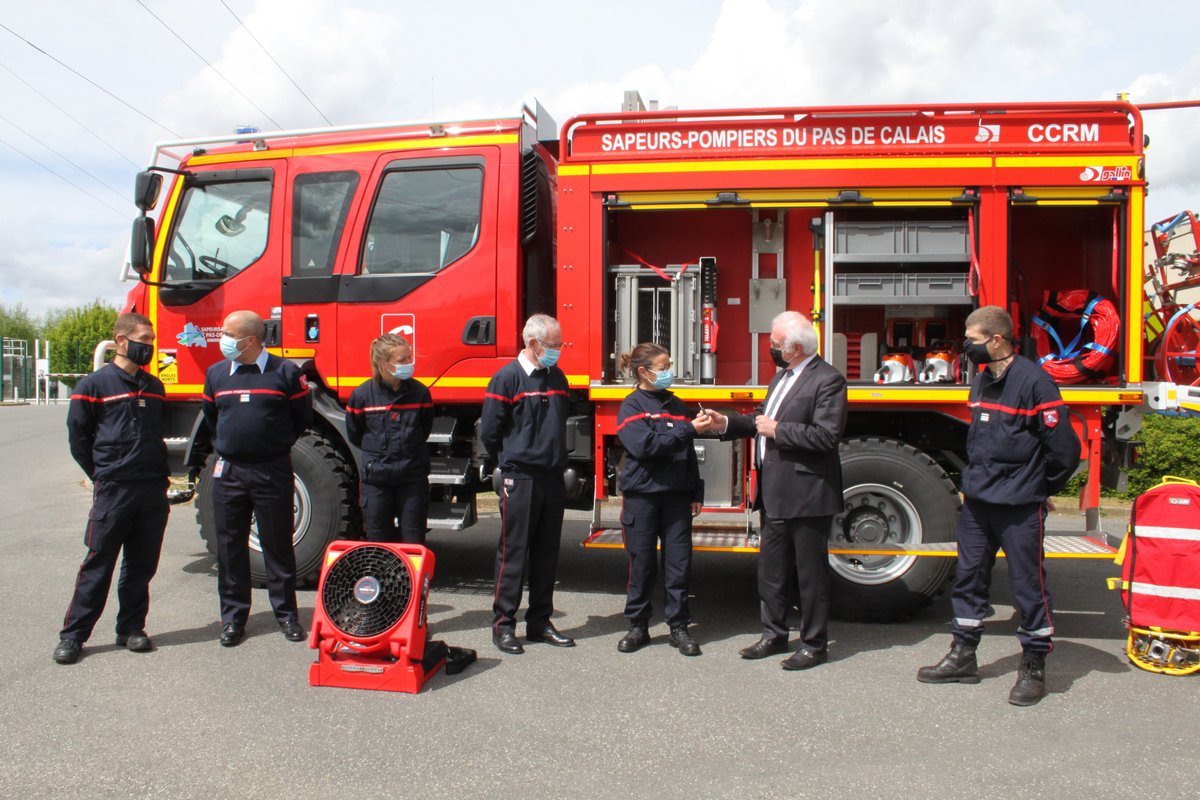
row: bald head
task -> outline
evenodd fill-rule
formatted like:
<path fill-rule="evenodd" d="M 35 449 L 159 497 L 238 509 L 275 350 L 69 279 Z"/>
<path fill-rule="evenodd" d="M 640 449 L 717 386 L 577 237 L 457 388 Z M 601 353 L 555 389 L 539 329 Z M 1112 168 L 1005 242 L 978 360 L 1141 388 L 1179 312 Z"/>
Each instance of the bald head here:
<path fill-rule="evenodd" d="M 235 361 L 246 364 L 254 363 L 263 349 L 263 341 L 265 337 L 265 326 L 261 317 L 251 310 L 240 310 L 231 313 L 225 319 L 222 326 L 222 333 L 239 341 L 238 347 L 240 354 Z"/>
<path fill-rule="evenodd" d="M 223 330 L 239 339 L 248 336 L 253 336 L 261 342 L 265 335 L 265 325 L 261 317 L 251 310 L 238 310 L 228 315 L 225 319 L 223 325 Z"/>

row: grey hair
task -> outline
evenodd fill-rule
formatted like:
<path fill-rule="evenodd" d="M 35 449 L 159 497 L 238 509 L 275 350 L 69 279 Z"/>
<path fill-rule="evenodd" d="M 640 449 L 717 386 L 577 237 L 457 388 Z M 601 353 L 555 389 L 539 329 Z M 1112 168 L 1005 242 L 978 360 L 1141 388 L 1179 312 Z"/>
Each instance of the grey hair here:
<path fill-rule="evenodd" d="M 784 332 L 784 346 L 798 346 L 806 356 L 816 353 L 818 348 L 818 335 L 810 320 L 804 315 L 795 311 L 784 311 L 772 319 L 772 327 L 780 327 Z"/>
<path fill-rule="evenodd" d="M 542 342 L 552 328 L 561 333 L 561 326 L 555 318 L 543 313 L 538 313 L 531 316 L 525 324 L 522 335 L 522 343 L 527 344 L 531 338 Z"/>

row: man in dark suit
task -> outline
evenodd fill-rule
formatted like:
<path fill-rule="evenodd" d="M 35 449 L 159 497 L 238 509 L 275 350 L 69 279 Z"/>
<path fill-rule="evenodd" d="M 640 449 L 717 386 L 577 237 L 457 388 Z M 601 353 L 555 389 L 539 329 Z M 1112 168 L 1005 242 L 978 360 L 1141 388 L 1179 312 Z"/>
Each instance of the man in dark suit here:
<path fill-rule="evenodd" d="M 763 514 L 758 579 L 763 629 L 760 641 L 740 651 L 742 658 L 758 659 L 788 651 L 788 633 L 786 614 L 798 597 L 801 614 L 800 647 L 781 664 L 785 670 L 804 670 L 826 662 L 829 606 L 829 574 L 827 544 L 832 518 L 842 507 L 842 477 L 838 450 L 847 419 L 846 378 L 817 355 L 818 336 L 810 321 L 799 312 L 787 311 L 774 318 L 770 338 L 771 357 L 780 370 L 771 381 L 765 400 L 752 415 L 728 415 L 709 412 L 723 439 L 753 437 L 758 481 L 754 507 Z"/>

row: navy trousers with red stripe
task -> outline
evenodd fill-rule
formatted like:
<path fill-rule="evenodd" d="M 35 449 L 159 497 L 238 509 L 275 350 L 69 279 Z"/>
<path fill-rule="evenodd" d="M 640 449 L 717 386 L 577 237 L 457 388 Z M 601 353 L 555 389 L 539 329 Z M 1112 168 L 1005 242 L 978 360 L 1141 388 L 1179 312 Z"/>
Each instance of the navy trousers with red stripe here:
<path fill-rule="evenodd" d="M 670 628 L 690 625 L 692 621 L 688 605 L 688 589 L 692 556 L 692 522 L 690 493 L 660 493 L 634 494 L 624 494 L 620 518 L 625 546 L 629 559 L 629 573 L 625 617 L 633 624 L 648 625 L 652 610 L 652 597 L 655 586 L 658 557 L 658 543 L 661 537 L 664 584 L 666 599 L 664 615 Z"/>
<path fill-rule="evenodd" d="M 990 590 L 992 569 L 999 549 L 1003 548 L 1006 556 L 1012 596 L 1020 618 L 1017 635 L 1024 651 L 1042 653 L 1051 652 L 1053 628 L 1051 596 L 1046 586 L 1043 562 L 1044 510 L 1042 504 L 999 505 L 966 499 L 961 509 L 957 531 L 958 549 L 957 565 L 952 598 L 953 634 L 956 641 L 976 647 L 981 639 Z"/>
<path fill-rule="evenodd" d="M 553 610 L 553 593 L 565 504 L 565 489 L 561 479 L 530 479 L 503 475 L 500 497 L 502 529 L 497 552 L 493 633 L 514 632 L 522 591 L 522 576 L 527 567 L 529 590 L 529 604 L 525 617 L 528 630 L 540 631 L 549 623 Z"/>
<path fill-rule="evenodd" d="M 259 542 L 263 553 L 268 595 L 278 623 L 298 620 L 296 593 L 296 570 L 293 543 L 293 510 L 294 478 L 289 454 L 261 462 L 233 462 L 224 458 L 220 477 L 214 474 L 211 487 L 215 517 L 221 622 L 245 625 L 251 608 L 251 588 L 249 538 L 252 513 L 257 526 Z"/>
<path fill-rule="evenodd" d="M 122 559 L 117 591 L 119 607 L 116 623 L 116 633 L 129 634 L 144 630 L 149 606 L 149 584 L 157 569 L 169 509 L 166 497 L 167 479 L 163 477 L 139 481 L 96 481 L 93 490 L 93 503 L 85 536 L 88 552 L 80 567 L 72 599 L 59 638 L 87 642 L 104 609 L 118 557 Z"/>
<path fill-rule="evenodd" d="M 362 508 L 364 532 L 368 541 L 414 544 L 424 545 L 428 528 L 428 511 L 430 503 L 429 483 L 427 478 L 395 485 L 379 486 L 364 483 L 360 484 L 360 504 Z"/>

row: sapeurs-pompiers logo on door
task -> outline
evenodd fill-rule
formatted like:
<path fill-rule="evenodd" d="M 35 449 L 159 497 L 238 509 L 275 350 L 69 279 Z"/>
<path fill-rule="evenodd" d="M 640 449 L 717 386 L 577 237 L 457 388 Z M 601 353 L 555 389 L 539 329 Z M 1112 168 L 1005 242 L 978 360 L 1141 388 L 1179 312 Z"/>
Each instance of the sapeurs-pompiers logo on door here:
<path fill-rule="evenodd" d="M 415 337 L 415 315 L 406 313 L 381 314 L 381 334 L 388 333 L 401 336 L 409 343 L 415 359 L 418 349 Z"/>

